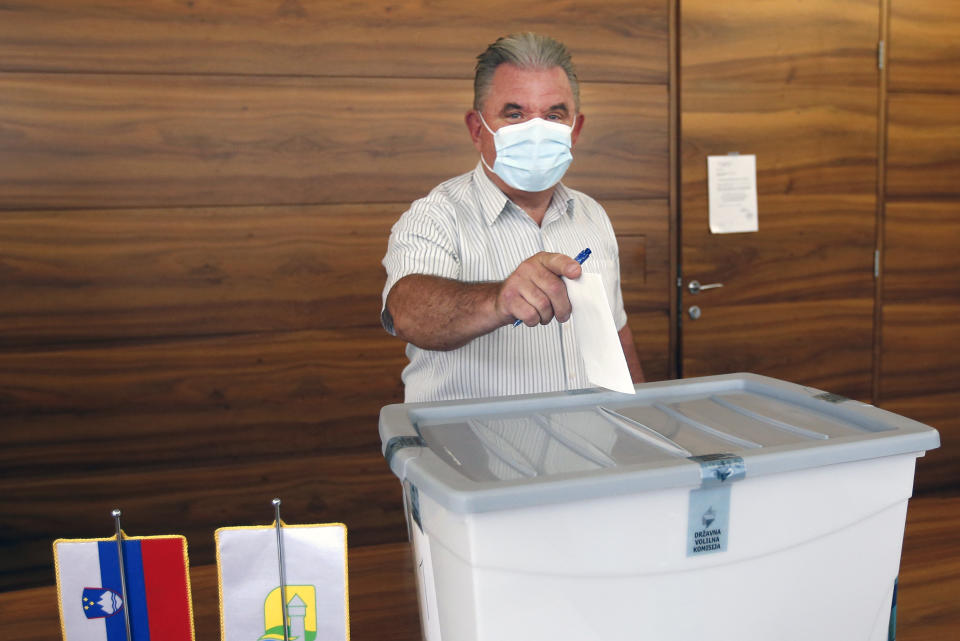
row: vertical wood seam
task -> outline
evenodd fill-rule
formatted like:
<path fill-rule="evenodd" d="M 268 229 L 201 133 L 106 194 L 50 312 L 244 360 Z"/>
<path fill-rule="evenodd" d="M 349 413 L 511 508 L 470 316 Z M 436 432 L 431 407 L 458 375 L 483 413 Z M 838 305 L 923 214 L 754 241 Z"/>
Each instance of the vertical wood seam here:
<path fill-rule="evenodd" d="M 877 187 L 875 253 L 874 260 L 879 262 L 879 269 L 876 269 L 874 283 L 874 309 L 872 399 L 873 405 L 879 405 L 881 400 L 883 296 L 885 227 L 886 163 L 887 139 L 887 85 L 889 70 L 890 49 L 889 34 L 890 0 L 880 0 L 879 13 L 879 41 L 885 43 L 883 60 L 878 62 L 878 113 L 877 136 Z"/>
<path fill-rule="evenodd" d="M 669 355 L 668 369 L 670 378 L 675 379 L 682 376 L 681 336 L 679 330 L 680 281 L 682 277 L 679 259 L 680 254 L 679 193 L 680 168 L 679 143 L 680 137 L 679 70 L 680 62 L 679 33 L 679 0 L 668 0 L 668 6 L 668 148 L 669 236 L 670 247 L 669 258 L 671 279 L 669 285 L 669 312 L 670 316 Z"/>

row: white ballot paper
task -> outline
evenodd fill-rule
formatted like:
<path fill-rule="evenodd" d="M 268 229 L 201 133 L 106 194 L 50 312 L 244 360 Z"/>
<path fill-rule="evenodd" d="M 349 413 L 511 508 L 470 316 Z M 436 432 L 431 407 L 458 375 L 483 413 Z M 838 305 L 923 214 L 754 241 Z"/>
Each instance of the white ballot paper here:
<path fill-rule="evenodd" d="M 758 212 L 756 178 L 756 155 L 741 155 L 708 156 L 709 227 L 712 233 L 758 232 Z"/>
<path fill-rule="evenodd" d="M 577 280 L 564 278 L 573 311 L 571 316 L 578 349 L 585 365 L 588 379 L 592 384 L 622 393 L 636 394 L 605 292 L 603 281 L 599 274 L 583 272 Z"/>

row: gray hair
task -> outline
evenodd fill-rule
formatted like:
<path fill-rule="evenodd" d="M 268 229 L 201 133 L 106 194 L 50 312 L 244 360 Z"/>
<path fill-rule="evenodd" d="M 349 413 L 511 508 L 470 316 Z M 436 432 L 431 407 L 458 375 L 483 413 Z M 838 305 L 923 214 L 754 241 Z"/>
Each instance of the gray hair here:
<path fill-rule="evenodd" d="M 489 92 L 496 68 L 503 63 L 509 63 L 526 70 L 545 70 L 557 67 L 562 68 L 567 75 L 574 97 L 576 111 L 580 109 L 579 85 L 570 54 L 564 44 L 547 36 L 526 32 L 501 37 L 477 57 L 474 84 L 474 109 L 480 110 Z"/>

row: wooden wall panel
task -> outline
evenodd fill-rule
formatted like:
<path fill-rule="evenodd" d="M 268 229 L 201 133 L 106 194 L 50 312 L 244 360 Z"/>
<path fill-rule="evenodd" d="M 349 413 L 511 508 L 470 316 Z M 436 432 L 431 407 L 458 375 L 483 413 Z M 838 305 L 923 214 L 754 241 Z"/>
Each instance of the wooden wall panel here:
<path fill-rule="evenodd" d="M 7 168 L 0 176 L 0 209 L 136 207 L 318 203 L 407 202 L 426 194 L 436 183 L 473 168 L 478 160 L 462 119 L 472 100 L 470 84 L 461 80 L 423 80 L 168 76 L 0 74 L 0 164 Z M 667 94 L 663 87 L 652 85 L 588 84 L 581 92 L 587 123 L 568 182 L 600 199 L 665 197 L 667 193 Z"/>
<path fill-rule="evenodd" d="M 385 252 L 390 228 L 409 203 L 183 209 L 18 211 L 0 213 L 0 268 L 5 277 L 0 280 L 0 346 L 23 348 L 55 342 L 121 341 L 162 336 L 193 336 L 379 325 L 380 295 L 385 275 L 378 265 Z"/>
<path fill-rule="evenodd" d="M 876 60 L 878 6 L 874 0 L 811 1 L 788 3 L 766 0 L 762 1 L 736 1 L 724 3 L 691 2 L 680 7 L 682 22 L 682 82 L 685 99 L 690 88 L 728 94 L 719 111 L 738 111 L 739 99 L 752 99 L 750 94 L 762 88 L 786 103 L 793 103 L 795 97 L 810 94 L 829 104 L 835 88 L 851 87 L 876 88 L 876 68 L 864 65 L 864 60 Z"/>
<path fill-rule="evenodd" d="M 960 278 L 955 277 L 960 271 L 960 202 L 941 201 L 937 202 L 891 202 L 886 205 L 883 297 L 885 302 L 897 304 L 912 303 L 960 303 Z"/>
<path fill-rule="evenodd" d="M 255 404 L 280 404 L 315 398 L 329 398 L 325 412 L 335 413 L 337 406 L 383 398 L 384 392 L 397 390 L 399 348 L 397 341 L 378 328 L 228 335 L 70 347 L 31 351 L 10 350 L 0 353 L 0 394 L 6 414 L 28 413 L 42 407 L 44 412 L 84 412 L 174 407 L 182 411 L 215 407 L 245 407 Z"/>
<path fill-rule="evenodd" d="M 960 370 L 960 315 L 960 302 L 945 303 L 935 301 L 928 303 L 899 304 L 887 302 L 884 306 L 881 398 L 890 398 L 960 391 L 957 375 Z"/>
<path fill-rule="evenodd" d="M 400 485 L 376 449 L 361 453 L 291 452 L 288 457 L 236 464 L 225 460 L 222 465 L 198 465 L 187 468 L 167 466 L 154 469 L 92 472 L 75 475 L 51 475 L 41 479 L 0 479 L 0 511 L 4 516 L 4 526 L 0 532 L 0 546 L 17 553 L 5 555 L 0 590 L 55 582 L 51 562 L 51 544 L 54 538 L 112 536 L 111 509 L 120 506 L 124 511 L 124 530 L 131 535 L 175 533 L 187 536 L 192 565 L 213 563 L 215 559 L 213 532 L 216 526 L 266 524 L 272 522 L 271 498 L 283 496 L 284 518 L 291 523 L 341 521 L 348 523 L 350 545 L 358 546 L 402 540 L 405 536 Z M 357 430 L 370 430 L 369 425 L 357 425 Z"/>
<path fill-rule="evenodd" d="M 237 0 L 230 3 L 104 0 L 32 0 L 28 3 L 0 6 L 0 69 L 21 71 L 139 73 L 164 74 L 173 73 L 418 78 L 471 78 L 474 57 L 501 34 L 529 30 L 547 33 L 566 43 L 574 54 L 581 77 L 595 81 L 666 84 L 667 73 L 668 4 L 662 0 L 609 0 L 585 4 L 570 0 L 549 3 L 509 0 L 488 0 L 472 3 L 306 0 L 275 1 Z"/>
<path fill-rule="evenodd" d="M 682 149 L 684 198 L 702 196 L 705 205 L 707 168 L 705 156 L 735 152 L 757 154 L 757 188 L 761 198 L 766 194 L 876 194 L 877 133 L 876 120 L 877 99 L 875 93 L 857 89 L 836 88 L 827 95 L 818 91 L 803 91 L 799 88 L 788 94 L 776 87 L 761 90 L 745 87 L 741 95 L 712 91 L 708 89 L 685 90 L 683 97 L 683 145 Z"/>
<path fill-rule="evenodd" d="M 957 37 L 960 6 L 951 0 L 891 0 L 888 61 L 888 108 L 886 182 L 879 400 L 880 406 L 939 428 L 942 446 L 918 462 L 917 490 L 954 490 L 960 483 L 960 459 L 958 409 L 960 405 L 960 362 L 955 345 L 960 344 L 960 285 L 954 275 L 960 267 L 960 123 L 960 41 Z"/>
<path fill-rule="evenodd" d="M 582 109 L 587 119 L 574 152 L 575 159 L 564 179 L 565 184 L 585 192 L 602 202 L 619 199 L 666 199 L 669 193 L 668 176 L 668 92 L 662 85 L 625 85 L 613 83 L 589 83 L 581 86 Z"/>
<path fill-rule="evenodd" d="M 607 201 L 603 204 L 610 218 L 618 238 L 621 264 L 630 267 L 621 274 L 621 286 L 627 312 L 655 311 L 669 311 L 669 299 L 662 294 L 672 285 L 673 276 L 670 271 L 669 258 L 669 219 L 667 213 L 668 205 L 666 200 L 647 200 L 643 201 Z"/>
<path fill-rule="evenodd" d="M 960 412 L 960 357 L 955 346 L 960 345 L 960 284 L 951 275 L 960 270 L 960 202 L 941 201 L 937 202 L 892 202 L 887 204 L 885 220 L 885 255 L 884 262 L 880 406 L 936 427 L 941 432 L 941 446 L 918 463 L 917 490 L 934 490 L 957 486 L 960 467 Z"/>
<path fill-rule="evenodd" d="M 885 399 L 878 405 L 885 409 L 935 427 L 940 431 L 941 447 L 928 452 L 925 457 L 918 460 L 915 476 L 915 492 L 947 492 L 955 493 L 957 482 L 957 471 L 960 467 L 960 449 L 958 437 L 960 433 L 960 414 L 957 410 L 960 405 L 960 391 Z"/>
<path fill-rule="evenodd" d="M 741 371 L 759 372 L 869 401 L 872 366 L 873 292 L 873 252 L 875 240 L 878 144 L 878 106 L 876 48 L 879 25 L 878 5 L 872 0 L 814 0 L 803 2 L 690 0 L 680 4 L 680 261 L 683 272 L 681 335 L 682 372 L 685 377 Z M 706 158 L 731 153 L 756 155 L 759 231 L 750 233 L 714 234 L 710 232 Z M 693 294 L 687 287 L 694 279 L 702 284 L 722 283 L 724 287 Z"/>
<path fill-rule="evenodd" d="M 669 348 L 669 333 L 671 320 L 668 310 L 657 312 L 628 312 L 628 323 L 631 329 L 646 381 L 651 382 L 671 379 L 670 366 L 673 357 Z"/>
<path fill-rule="evenodd" d="M 718 372 L 753 372 L 807 385 L 867 402 L 871 398 L 872 338 L 872 299 L 865 298 L 857 300 L 817 300 L 730 306 L 702 304 L 704 315 L 699 322 L 710 330 L 684 333 L 684 357 L 690 370 Z"/>
<path fill-rule="evenodd" d="M 888 83 L 890 91 L 898 92 L 913 91 L 935 91 L 960 92 L 960 40 L 957 26 L 960 22 L 960 4 L 952 0 L 893 0 L 891 4 L 890 31 L 888 53 L 889 76 Z"/>
<path fill-rule="evenodd" d="M 837 195 L 777 194 L 759 194 L 760 232 L 737 235 L 735 250 L 725 251 L 732 239 L 729 235 L 697 233 L 698 243 L 687 247 L 684 256 L 684 271 L 690 274 L 708 274 L 715 280 L 723 283 L 722 300 L 708 303 L 728 305 L 801 300 L 870 298 L 873 282 L 873 257 L 875 218 L 875 197 L 871 195 Z M 707 200 L 701 196 L 685 200 L 687 212 L 696 212 L 695 223 L 706 228 Z"/>
<path fill-rule="evenodd" d="M 49 476 L 52 467 L 60 475 L 80 476 L 85 473 L 140 471 L 145 473 L 166 468 L 188 470 L 198 466 L 256 463 L 303 455 L 371 454 L 376 415 L 384 401 L 398 402 L 403 398 L 399 382 L 391 381 L 395 392 L 342 402 L 322 396 L 310 396 L 281 401 L 261 396 L 245 399 L 243 404 L 213 403 L 201 408 L 181 409 L 174 406 L 151 408 L 136 407 L 116 408 L 98 412 L 84 411 L 6 415 L 1 422 L 0 478 L 41 479 Z M 403 346 L 395 340 L 378 363 L 382 372 L 371 372 L 371 377 L 396 377 L 403 355 Z"/>
<path fill-rule="evenodd" d="M 50 541 L 59 536 L 91 536 L 101 534 L 111 507 L 123 507 L 129 533 L 181 532 L 189 536 L 194 563 L 212 563 L 212 528 L 268 515 L 271 496 L 283 496 L 288 518 L 301 513 L 300 521 L 347 521 L 353 545 L 397 540 L 403 533 L 401 502 L 390 490 L 395 483 L 380 454 L 376 419 L 381 406 L 403 400 L 399 372 L 405 362 L 403 344 L 377 328 L 252 334 L 27 351 L 0 351 L 0 490 L 4 523 L 0 545 L 18 552 L 6 559 L 0 572 L 0 590 L 31 582 L 50 582 Z"/>
<path fill-rule="evenodd" d="M 8 277 L 0 282 L 0 346 L 23 348 L 78 342 L 123 342 L 154 337 L 197 336 L 321 328 L 378 327 L 384 273 L 376 268 L 385 251 L 390 227 L 408 204 L 388 203 L 302 206 L 139 210 L 8 212 L 0 215 L 0 239 L 5 249 L 0 264 Z M 619 237 L 624 270 L 622 286 L 629 311 L 669 310 L 663 293 L 670 283 L 667 201 L 606 201 L 606 206 Z"/>
<path fill-rule="evenodd" d="M 617 234 L 622 268 L 621 287 L 629 325 L 633 334 L 647 381 L 664 380 L 670 378 L 671 347 L 669 338 L 670 330 L 669 288 L 673 286 L 674 277 L 670 265 L 668 201 L 664 200 L 647 200 L 643 201 L 607 201 L 603 203 Z"/>
<path fill-rule="evenodd" d="M 960 197 L 960 120 L 957 115 L 960 104 L 960 86 L 956 86 L 957 94 L 891 94 L 888 100 L 889 110 L 887 176 L 887 197 L 920 199 Z"/>
<path fill-rule="evenodd" d="M 0 303 L 0 547 L 0 589 L 52 581 L 49 542 L 56 537 L 109 535 L 108 510 L 122 506 L 129 533 L 182 532 L 189 537 L 193 563 L 210 563 L 215 526 L 269 521 L 269 499 L 280 494 L 291 521 L 344 520 L 354 546 L 404 539 L 399 486 L 382 459 L 376 425 L 379 407 L 402 399 L 403 344 L 378 326 L 383 258 L 390 226 L 414 199 L 478 162 L 462 119 L 471 104 L 473 59 L 495 37 L 522 28 L 546 32 L 568 42 L 579 68 L 586 125 L 566 181 L 607 205 L 623 243 L 622 272 L 630 320 L 650 378 L 666 378 L 670 372 L 667 3 L 657 0 L 582 6 L 567 0 L 549 5 L 488 0 L 473 5 L 313 1 L 200 3 L 41 0 L 0 7 Z"/>

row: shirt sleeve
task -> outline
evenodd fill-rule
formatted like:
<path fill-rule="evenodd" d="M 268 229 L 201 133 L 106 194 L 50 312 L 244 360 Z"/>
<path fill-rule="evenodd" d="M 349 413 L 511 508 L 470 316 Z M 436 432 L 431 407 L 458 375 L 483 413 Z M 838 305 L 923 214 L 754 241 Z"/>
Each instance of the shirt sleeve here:
<path fill-rule="evenodd" d="M 387 251 L 382 263 L 386 271 L 386 281 L 382 294 L 381 323 L 389 333 L 395 334 L 392 319 L 386 309 L 387 296 L 395 284 L 404 277 L 413 274 L 423 274 L 458 280 L 460 273 L 460 262 L 459 249 L 456 240 L 454 211 L 448 204 L 433 202 L 427 198 L 414 203 L 392 228 Z"/>

